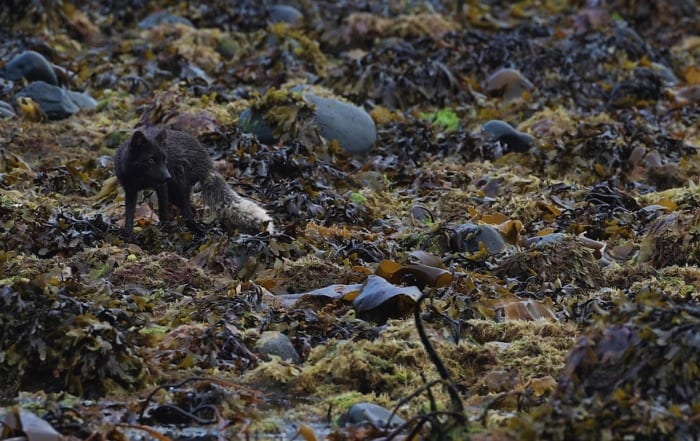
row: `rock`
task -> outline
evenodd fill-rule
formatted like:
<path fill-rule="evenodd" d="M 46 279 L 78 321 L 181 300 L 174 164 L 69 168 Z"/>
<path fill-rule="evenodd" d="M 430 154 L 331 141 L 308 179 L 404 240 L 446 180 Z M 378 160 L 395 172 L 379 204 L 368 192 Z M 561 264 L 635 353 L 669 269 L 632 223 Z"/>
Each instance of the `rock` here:
<path fill-rule="evenodd" d="M 303 20 L 303 14 L 297 9 L 288 5 L 281 4 L 277 5 L 273 5 L 268 8 L 268 12 L 269 16 L 271 22 L 276 23 L 284 22 L 291 25 L 299 23 Z"/>
<path fill-rule="evenodd" d="M 29 84 L 16 95 L 19 97 L 29 97 L 36 102 L 49 119 L 56 120 L 66 118 L 81 109 L 94 109 L 97 105 L 97 101 L 88 94 L 84 92 L 78 92 L 65 89 L 52 85 L 42 81 L 38 81 Z"/>
<path fill-rule="evenodd" d="M 71 98 L 67 90 L 47 83 L 42 81 L 37 81 L 28 85 L 17 94 L 18 97 L 28 97 L 38 104 L 49 119 L 55 120 L 67 118 L 74 113 L 80 110 L 80 109 Z"/>
<path fill-rule="evenodd" d="M 524 241 L 524 245 L 528 248 L 539 248 L 551 245 L 557 245 L 562 243 L 570 237 L 564 233 L 551 233 L 541 236 L 536 236 L 528 238 Z"/>
<path fill-rule="evenodd" d="M 517 70 L 515 69 L 503 68 L 493 73 L 486 81 L 486 87 L 488 94 L 493 95 L 502 96 L 505 101 L 507 101 L 521 97 L 524 91 L 529 91 L 534 89 L 534 85 Z"/>
<path fill-rule="evenodd" d="M 239 51 L 240 47 L 238 42 L 230 36 L 226 35 L 219 40 L 215 49 L 223 58 L 228 59 L 232 59 Z"/>
<path fill-rule="evenodd" d="M 256 136 L 261 143 L 269 145 L 275 143 L 275 138 L 272 130 L 259 112 L 251 109 L 246 109 L 240 114 L 238 121 L 238 126 L 243 132 L 250 133 Z"/>
<path fill-rule="evenodd" d="M 149 15 L 138 23 L 137 27 L 140 29 L 149 29 L 162 24 L 181 24 L 195 28 L 192 22 L 186 18 L 175 15 L 170 13 L 166 11 L 159 11 Z"/>
<path fill-rule="evenodd" d="M 375 123 L 369 114 L 359 107 L 333 98 L 325 98 L 307 92 L 304 96 L 316 105 L 315 120 L 319 127 L 321 135 L 329 141 L 337 140 L 340 146 L 350 153 L 357 154 L 363 154 L 372 149 L 377 136 Z"/>
<path fill-rule="evenodd" d="M 450 249 L 454 251 L 466 251 L 472 253 L 480 252 L 480 242 L 484 245 L 490 254 L 494 254 L 503 250 L 507 246 L 499 231 L 488 225 L 478 225 L 470 223 L 465 223 L 457 227 L 454 231 L 449 240 Z"/>
<path fill-rule="evenodd" d="M 509 124 L 501 120 L 490 120 L 482 127 L 482 131 L 488 135 L 493 141 L 498 141 L 505 147 L 507 151 L 516 152 L 526 152 L 531 146 L 535 139 L 530 135 L 516 130 Z"/>
<path fill-rule="evenodd" d="M 266 331 L 262 333 L 255 346 L 256 350 L 265 354 L 278 356 L 283 360 L 298 364 L 302 362 L 301 358 L 295 349 L 290 340 L 286 335 L 276 331 Z"/>
<path fill-rule="evenodd" d="M 10 104 L 4 101 L 0 100 L 0 118 L 10 118 L 16 116 L 16 114 L 14 110 Z"/>
<path fill-rule="evenodd" d="M 81 92 L 66 90 L 69 97 L 73 102 L 77 106 L 81 109 L 93 109 L 97 107 L 97 101 L 86 92 Z"/>
<path fill-rule="evenodd" d="M 316 105 L 314 120 L 319 129 L 321 136 L 330 142 L 337 140 L 340 146 L 350 153 L 357 154 L 367 153 L 373 146 L 377 136 L 375 123 L 369 114 L 359 107 L 334 98 L 325 98 L 306 91 L 302 86 L 291 90 L 304 93 L 304 97 Z M 273 129 L 258 111 L 251 109 L 246 109 L 239 117 L 238 126 L 242 131 L 256 135 L 260 141 L 266 144 L 271 144 L 275 142 Z"/>
<path fill-rule="evenodd" d="M 18 81 L 24 78 L 29 81 L 41 81 L 55 86 L 59 86 L 59 81 L 51 63 L 48 62 L 40 53 L 33 51 L 24 51 L 15 57 L 0 70 L 0 76 L 13 81 Z"/>
<path fill-rule="evenodd" d="M 369 424 L 378 429 L 393 428 L 399 427 L 405 423 L 404 419 L 396 415 L 392 415 L 392 411 L 373 403 L 363 402 L 351 406 L 340 418 L 339 422 L 341 426 L 360 424 Z"/>

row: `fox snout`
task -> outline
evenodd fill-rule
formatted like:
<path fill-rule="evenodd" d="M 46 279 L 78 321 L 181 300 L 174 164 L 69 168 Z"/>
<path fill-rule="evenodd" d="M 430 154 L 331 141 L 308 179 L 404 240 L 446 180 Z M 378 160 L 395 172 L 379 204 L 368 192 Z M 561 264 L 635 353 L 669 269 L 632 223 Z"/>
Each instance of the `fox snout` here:
<path fill-rule="evenodd" d="M 167 168 L 168 167 L 163 167 L 161 171 L 162 171 L 162 176 L 164 181 L 167 181 L 171 179 L 171 176 Z"/>
<path fill-rule="evenodd" d="M 155 182 L 161 183 L 169 181 L 172 177 L 168 170 L 166 164 L 156 165 L 149 167 L 146 171 L 146 176 L 151 180 Z"/>

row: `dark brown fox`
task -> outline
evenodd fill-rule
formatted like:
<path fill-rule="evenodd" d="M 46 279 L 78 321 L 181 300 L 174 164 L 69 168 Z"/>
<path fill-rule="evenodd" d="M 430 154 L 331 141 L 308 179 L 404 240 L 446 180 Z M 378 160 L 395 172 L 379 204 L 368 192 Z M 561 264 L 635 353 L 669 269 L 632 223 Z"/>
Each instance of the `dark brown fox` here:
<path fill-rule="evenodd" d="M 148 188 L 155 189 L 158 199 L 160 223 L 167 223 L 169 203 L 176 205 L 192 230 L 198 231 L 194 218 L 190 199 L 192 190 L 196 183 L 200 185 L 203 198 L 207 206 L 216 212 L 220 221 L 229 226 L 233 226 L 249 232 L 259 232 L 263 230 L 273 232 L 274 228 L 272 219 L 267 212 L 253 201 L 243 198 L 230 188 L 221 175 L 214 170 L 213 163 L 207 152 L 197 139 L 185 132 L 156 127 L 141 131 L 135 131 L 130 139 L 120 146 L 115 154 L 115 169 L 117 177 L 125 192 L 126 204 L 126 212 L 124 228 L 124 236 L 131 238 L 138 191 Z"/>

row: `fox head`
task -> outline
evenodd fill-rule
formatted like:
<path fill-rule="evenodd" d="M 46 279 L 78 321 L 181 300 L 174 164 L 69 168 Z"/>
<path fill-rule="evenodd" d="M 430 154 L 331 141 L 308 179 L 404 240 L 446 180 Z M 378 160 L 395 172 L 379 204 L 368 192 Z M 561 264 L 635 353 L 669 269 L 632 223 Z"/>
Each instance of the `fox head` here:
<path fill-rule="evenodd" d="M 167 157 L 165 151 L 157 144 L 148 139 L 141 131 L 136 131 L 132 136 L 127 149 L 129 166 L 140 178 L 146 181 L 161 183 L 170 179 L 171 177 L 167 167 Z M 156 138 L 156 142 L 163 146 L 166 134 L 164 129 Z"/>

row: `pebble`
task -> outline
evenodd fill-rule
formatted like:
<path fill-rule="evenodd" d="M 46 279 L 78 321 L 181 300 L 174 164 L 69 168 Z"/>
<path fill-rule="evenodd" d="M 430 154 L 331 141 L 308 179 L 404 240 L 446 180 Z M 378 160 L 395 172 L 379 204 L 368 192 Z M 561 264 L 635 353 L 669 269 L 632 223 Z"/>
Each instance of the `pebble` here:
<path fill-rule="evenodd" d="M 260 336 L 255 346 L 256 350 L 265 354 L 279 356 L 282 360 L 291 362 L 297 364 L 301 363 L 301 358 L 294 347 L 290 339 L 285 335 L 276 331 L 265 331 Z"/>
<path fill-rule="evenodd" d="M 58 78 L 51 63 L 50 63 L 39 53 L 31 50 L 20 53 L 7 63 L 4 67 L 0 69 L 0 76 L 13 81 L 18 81 L 24 78 L 28 81 L 41 81 L 55 86 L 59 86 Z"/>
<path fill-rule="evenodd" d="M 490 136 L 491 140 L 498 141 L 504 146 L 507 151 L 514 152 L 526 152 L 530 148 L 534 141 L 534 138 L 530 135 L 526 133 L 520 132 L 515 129 L 509 124 L 501 120 L 491 120 L 482 126 L 483 132 Z"/>

